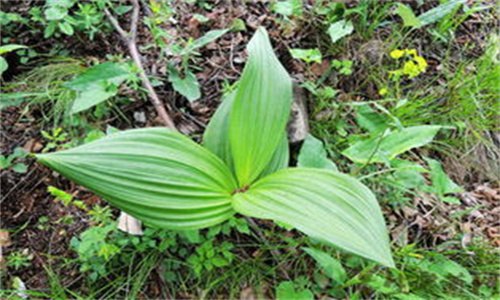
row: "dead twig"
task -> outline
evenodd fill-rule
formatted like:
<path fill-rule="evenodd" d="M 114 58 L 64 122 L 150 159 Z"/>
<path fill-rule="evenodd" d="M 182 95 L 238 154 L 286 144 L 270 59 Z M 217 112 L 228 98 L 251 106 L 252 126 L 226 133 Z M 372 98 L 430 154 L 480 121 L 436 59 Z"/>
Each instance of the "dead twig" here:
<path fill-rule="evenodd" d="M 106 7 L 104 10 L 105 14 L 113 26 L 116 30 L 127 47 L 130 55 L 139 70 L 139 76 L 141 79 L 143 86 L 147 91 L 150 100 L 162 121 L 166 127 L 176 130 L 175 124 L 165 108 L 165 106 L 159 98 L 152 85 L 147 75 L 143 65 L 141 56 L 138 49 L 136 40 L 140 6 L 138 0 L 131 0 L 133 7 L 130 24 L 130 28 L 129 32 L 124 30 L 116 19 Z"/>

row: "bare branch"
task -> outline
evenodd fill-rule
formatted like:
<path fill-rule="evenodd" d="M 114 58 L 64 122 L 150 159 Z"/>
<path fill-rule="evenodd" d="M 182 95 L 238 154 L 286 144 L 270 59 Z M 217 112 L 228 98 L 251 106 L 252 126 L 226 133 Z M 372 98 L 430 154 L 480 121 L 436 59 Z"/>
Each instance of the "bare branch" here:
<path fill-rule="evenodd" d="M 131 0 L 132 4 L 133 4 L 133 8 L 130 26 L 130 37 L 132 41 L 135 41 L 136 40 L 137 32 L 137 28 L 139 15 L 140 7 L 138 0 Z"/>
<path fill-rule="evenodd" d="M 107 17 L 111 23 L 117 31 L 123 40 L 128 40 L 128 34 L 119 24 L 116 18 L 111 14 L 107 8 L 104 8 L 104 12 Z"/>
<path fill-rule="evenodd" d="M 130 56 L 138 68 L 140 77 L 144 88 L 148 91 L 149 98 L 154 107 L 165 126 L 170 128 L 176 130 L 175 124 L 170 116 L 167 112 L 164 105 L 156 93 L 145 71 L 142 61 L 136 42 L 137 29 L 139 17 L 140 6 L 138 0 L 131 0 L 133 8 L 129 33 L 125 32 L 118 22 L 116 18 L 105 8 L 104 12 L 110 21 L 124 41 L 129 51 Z"/>

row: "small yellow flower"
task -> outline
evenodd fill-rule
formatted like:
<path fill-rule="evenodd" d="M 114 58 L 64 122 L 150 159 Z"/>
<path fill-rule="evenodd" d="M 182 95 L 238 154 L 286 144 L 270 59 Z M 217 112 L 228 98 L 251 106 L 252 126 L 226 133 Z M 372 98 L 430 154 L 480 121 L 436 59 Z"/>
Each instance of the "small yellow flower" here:
<path fill-rule="evenodd" d="M 390 56 L 394 59 L 398 59 L 404 56 L 405 52 L 405 50 L 402 50 L 396 49 L 390 52 Z"/>
<path fill-rule="evenodd" d="M 421 72 L 425 72 L 426 69 L 428 65 L 426 60 L 422 56 L 418 56 L 418 55 L 414 57 L 414 61 L 416 62 L 418 67 L 420 71 Z"/>
<path fill-rule="evenodd" d="M 419 68 L 415 62 L 411 61 L 406 61 L 403 67 L 403 74 L 407 75 L 409 78 L 413 78 L 419 75 L 421 72 Z"/>
<path fill-rule="evenodd" d="M 384 87 L 385 88 L 381 88 L 378 92 L 378 93 L 380 96 L 384 96 L 388 93 L 388 89 Z"/>

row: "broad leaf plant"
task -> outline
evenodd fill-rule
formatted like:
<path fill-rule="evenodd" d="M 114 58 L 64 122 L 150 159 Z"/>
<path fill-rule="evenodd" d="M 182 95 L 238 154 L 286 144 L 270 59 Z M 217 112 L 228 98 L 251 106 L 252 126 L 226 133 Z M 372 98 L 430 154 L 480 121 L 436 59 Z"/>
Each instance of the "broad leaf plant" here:
<path fill-rule="evenodd" d="M 287 224 L 314 238 L 390 267 L 394 266 L 383 216 L 376 198 L 368 188 L 354 178 L 332 170 L 301 167 L 288 167 L 289 153 L 286 129 L 292 102 L 292 80 L 275 55 L 266 31 L 260 27 L 247 46 L 249 58 L 237 87 L 222 103 L 207 127 L 201 146 L 179 133 L 165 128 L 148 128 L 123 131 L 69 150 L 37 155 L 40 162 L 79 184 L 88 188 L 118 208 L 152 226 L 180 230 L 202 229 L 226 221 L 237 213 L 256 218 L 268 219 Z"/>

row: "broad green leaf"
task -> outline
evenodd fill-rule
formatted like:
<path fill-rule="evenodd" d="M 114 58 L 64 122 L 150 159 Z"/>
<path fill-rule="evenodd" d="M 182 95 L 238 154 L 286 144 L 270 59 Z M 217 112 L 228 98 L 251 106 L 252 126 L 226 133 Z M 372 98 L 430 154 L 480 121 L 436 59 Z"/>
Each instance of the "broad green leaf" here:
<path fill-rule="evenodd" d="M 310 49 L 300 49 L 296 48 L 298 49 L 290 49 L 290 54 L 291 54 L 293 58 L 301 60 L 307 63 L 311 63 L 315 62 L 317 63 L 321 63 L 322 59 L 322 57 L 321 53 L 318 48 Z"/>
<path fill-rule="evenodd" d="M 171 82 L 174 89 L 176 91 L 188 99 L 189 102 L 193 102 L 201 97 L 201 93 L 200 89 L 199 84 L 195 75 L 191 71 L 187 71 L 184 77 L 185 78 L 181 78 L 179 72 L 174 68 L 169 68 L 169 81 Z"/>
<path fill-rule="evenodd" d="M 77 91 L 77 96 L 72 106 L 71 113 L 77 113 L 94 106 L 108 99 L 116 94 L 118 90 L 117 87 L 131 75 L 122 65 L 111 62 L 106 62 L 90 68 L 71 81 L 63 85 L 73 90 Z"/>
<path fill-rule="evenodd" d="M 2 76 L 3 72 L 7 70 L 8 68 L 8 64 L 6 60 L 4 60 L 6 59 L 0 56 L 0 76 Z"/>
<path fill-rule="evenodd" d="M 60 20 L 64 19 L 67 15 L 68 11 L 66 8 L 59 6 L 51 6 L 44 11 L 45 18 L 49 21 Z"/>
<path fill-rule="evenodd" d="M 205 46 L 206 45 L 214 41 L 219 38 L 223 35 L 228 32 L 228 29 L 220 29 L 216 30 L 212 30 L 208 32 L 188 45 L 187 47 L 183 49 L 179 55 L 181 55 L 181 56 L 190 54 L 194 51 Z"/>
<path fill-rule="evenodd" d="M 466 0 L 450 0 L 422 14 L 418 16 L 418 18 L 423 26 L 425 26 L 436 22 L 443 18 L 452 12 L 462 4 L 466 2 Z"/>
<path fill-rule="evenodd" d="M 282 1 L 279 1 L 274 3 L 273 8 L 272 6 L 273 11 L 277 13 L 287 17 L 292 16 L 298 16 L 302 15 L 303 11 L 303 5 L 302 0 L 286 0 Z"/>
<path fill-rule="evenodd" d="M 6 44 L 8 45 L 4 45 L 0 46 L 0 55 L 2 55 L 9 52 L 15 51 L 21 49 L 27 48 L 26 46 L 17 44 Z"/>
<path fill-rule="evenodd" d="M 337 41 L 346 36 L 351 34 L 352 33 L 354 29 L 353 25 L 351 21 L 341 20 L 330 25 L 328 29 L 328 34 L 330 35 L 332 42 L 333 43 L 338 42 Z"/>
<path fill-rule="evenodd" d="M 421 188 L 425 186 L 425 179 L 422 174 L 428 172 L 426 169 L 417 163 L 409 161 L 395 159 L 391 161 L 391 166 L 396 169 L 392 176 L 397 184 L 407 189 Z"/>
<path fill-rule="evenodd" d="M 310 134 L 309 134 L 304 141 L 299 153 L 298 157 L 297 166 L 302 167 L 319 168 L 328 169 L 336 171 L 337 169 L 336 165 L 328 158 L 322 142 Z"/>
<path fill-rule="evenodd" d="M 117 91 L 116 87 L 109 86 L 105 83 L 101 83 L 92 86 L 87 90 L 79 92 L 75 99 L 71 109 L 71 113 L 74 114 L 83 111 L 92 107 L 116 95 Z"/>
<path fill-rule="evenodd" d="M 269 164 L 282 138 L 290 112 L 292 100 L 292 83 L 290 77 L 277 58 L 274 53 L 265 29 L 259 28 L 250 41 L 247 47 L 249 58 L 239 82 L 229 120 L 229 135 L 230 145 L 236 176 L 241 187 L 250 184 L 259 177 Z"/>
<path fill-rule="evenodd" d="M 221 103 L 214 114 L 205 130 L 203 137 L 203 146 L 205 147 L 215 154 L 228 165 L 232 171 L 233 169 L 233 163 L 230 149 L 229 136 L 229 116 L 234 100 L 235 92 L 233 92 L 225 96 L 224 96 Z"/>
<path fill-rule="evenodd" d="M 262 172 L 262 174 L 258 177 L 260 178 L 269 174 L 271 174 L 281 169 L 283 169 L 289 166 L 289 155 L 290 157 L 289 148 L 289 144 L 287 134 L 283 133 L 281 139 L 280 137 L 280 142 L 273 155 L 270 162 Z"/>
<path fill-rule="evenodd" d="M 412 9 L 412 8 L 407 5 L 401 3 L 397 3 L 397 9 L 396 7 L 395 13 L 399 15 L 403 20 L 403 23 L 404 27 L 409 27 L 418 28 L 422 26 L 422 25 L 421 21 L 417 18 Z"/>
<path fill-rule="evenodd" d="M 25 164 L 21 163 L 17 163 L 12 166 L 12 170 L 18 173 L 26 173 L 28 168 L 27 167 Z"/>
<path fill-rule="evenodd" d="M 346 281 L 347 277 L 346 272 L 339 261 L 327 253 L 323 251 L 317 249 L 311 248 L 303 248 L 303 250 L 311 256 L 320 266 L 325 274 L 326 275 L 337 283 L 342 284 Z"/>
<path fill-rule="evenodd" d="M 387 118 L 373 110 L 369 105 L 361 105 L 356 107 L 356 121 L 359 126 L 367 130 L 371 133 L 375 133 L 380 132 L 384 130 L 389 127 Z"/>
<path fill-rule="evenodd" d="M 292 225 L 297 229 L 312 237 L 335 245 L 345 250 L 375 261 L 390 267 L 394 266 L 389 245 L 389 241 L 383 217 L 378 203 L 371 191 L 357 180 L 344 174 L 322 169 L 299 168 L 283 169 L 254 183 L 245 193 L 236 193 L 233 197 L 233 207 L 239 213 L 253 217 L 273 220 Z"/>
<path fill-rule="evenodd" d="M 73 35 L 74 31 L 73 27 L 72 26 L 69 22 L 59 22 L 58 25 L 59 29 L 65 34 L 69 36 Z"/>
<path fill-rule="evenodd" d="M 386 134 L 374 136 L 366 140 L 358 141 L 342 152 L 342 154 L 346 156 L 354 162 L 359 163 L 368 163 L 386 162 L 411 149 L 423 146 L 431 142 L 441 127 L 442 126 L 425 125 L 417 126 L 405 128 L 401 130 L 390 132 Z"/>
<path fill-rule="evenodd" d="M 443 202 L 450 202 L 458 204 L 461 202 L 459 200 L 453 197 L 446 197 L 446 195 L 450 194 L 463 192 L 463 188 L 457 185 L 444 171 L 440 162 L 434 159 L 426 158 L 426 161 L 430 168 L 430 172 L 432 184 L 432 188 L 433 192 L 437 194 Z"/>
<path fill-rule="evenodd" d="M 78 91 L 83 91 L 87 90 L 97 84 L 104 82 L 111 82 L 117 84 L 121 83 L 124 80 L 129 76 L 129 72 L 121 65 L 117 63 L 109 62 L 104 62 L 88 69 L 84 72 L 71 81 L 64 84 L 68 88 Z"/>
<path fill-rule="evenodd" d="M 276 299 L 279 300 L 310 300 L 314 299 L 314 296 L 312 292 L 308 289 L 296 290 L 294 286 L 294 283 L 290 281 L 285 281 L 287 282 L 281 282 L 277 288 L 276 291 Z"/>
<path fill-rule="evenodd" d="M 88 188 L 115 206 L 146 223 L 157 227 L 184 230 L 208 227 L 229 219 L 234 213 L 231 204 L 231 192 L 236 189 L 236 183 L 227 167 L 216 156 L 179 133 L 163 128 L 146 128 L 119 132 L 69 150 L 46 154 L 36 155 L 40 162 L 79 184 Z"/>
<path fill-rule="evenodd" d="M 233 162 L 230 149 L 229 134 L 229 116 L 234 100 L 235 92 L 233 92 L 223 98 L 222 102 L 211 119 L 204 133 L 203 140 L 203 145 L 223 160 L 230 169 L 234 171 Z M 280 169 L 287 167 L 289 163 L 289 149 L 288 140 L 285 133 L 283 133 L 283 137 L 270 162 L 262 173 L 261 176 L 272 173 Z"/>

